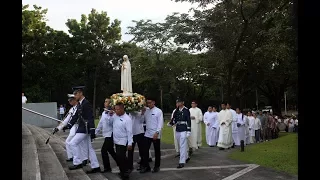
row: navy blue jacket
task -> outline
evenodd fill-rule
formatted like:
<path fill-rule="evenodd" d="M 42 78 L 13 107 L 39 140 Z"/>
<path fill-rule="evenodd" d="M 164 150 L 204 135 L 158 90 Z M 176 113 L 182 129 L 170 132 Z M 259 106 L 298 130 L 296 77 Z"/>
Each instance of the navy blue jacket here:
<path fill-rule="evenodd" d="M 85 124 L 84 120 L 88 122 L 88 134 L 90 134 L 90 130 L 95 129 L 94 118 L 93 114 L 93 110 L 92 106 L 88 100 L 84 98 L 81 104 L 79 103 L 77 107 L 77 111 L 76 112 L 68 124 L 69 127 L 72 127 L 76 122 L 79 125 L 77 130 L 76 133 L 86 133 Z M 78 118 L 80 117 L 80 110 L 81 112 L 82 118 Z"/>
<path fill-rule="evenodd" d="M 190 112 L 188 108 L 184 107 L 181 112 L 178 107 L 173 114 L 173 124 L 176 124 L 176 131 L 179 132 L 187 131 L 191 132 L 191 125 Z M 183 124 L 178 124 L 181 122 L 183 122 Z"/>

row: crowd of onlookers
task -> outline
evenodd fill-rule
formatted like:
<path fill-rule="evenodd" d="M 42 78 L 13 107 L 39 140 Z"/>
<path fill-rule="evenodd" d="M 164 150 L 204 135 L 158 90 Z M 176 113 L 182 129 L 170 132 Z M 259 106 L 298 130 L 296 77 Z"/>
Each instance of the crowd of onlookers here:
<path fill-rule="evenodd" d="M 260 132 L 258 137 L 255 137 L 256 142 L 267 141 L 271 139 L 275 139 L 279 137 L 279 132 L 284 130 L 287 132 L 298 132 L 298 120 L 295 115 L 292 114 L 291 116 L 287 115 L 281 116 L 273 115 L 269 112 L 263 112 L 259 111 L 259 112 L 253 114 L 259 114 L 255 117 L 260 121 L 261 127 L 259 128 Z"/>

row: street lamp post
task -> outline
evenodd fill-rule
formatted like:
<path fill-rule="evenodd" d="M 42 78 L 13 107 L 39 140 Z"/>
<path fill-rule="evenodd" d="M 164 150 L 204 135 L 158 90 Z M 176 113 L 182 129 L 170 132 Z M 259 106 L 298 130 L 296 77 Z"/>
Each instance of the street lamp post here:
<path fill-rule="evenodd" d="M 286 97 L 286 92 L 284 92 L 284 96 L 285 104 L 285 115 L 287 115 L 287 103 L 286 100 L 287 102 Z"/>

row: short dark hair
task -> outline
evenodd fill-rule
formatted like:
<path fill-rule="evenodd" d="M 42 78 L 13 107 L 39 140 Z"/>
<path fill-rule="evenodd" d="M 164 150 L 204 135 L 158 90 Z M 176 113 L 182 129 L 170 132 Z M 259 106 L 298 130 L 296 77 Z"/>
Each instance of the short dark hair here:
<path fill-rule="evenodd" d="M 118 102 L 118 104 L 117 102 L 115 106 L 120 106 L 118 107 L 124 108 L 124 104 L 120 102 Z"/>
<path fill-rule="evenodd" d="M 147 96 L 146 100 L 150 100 L 155 102 L 156 100 L 156 98 L 154 97 L 150 97 L 152 96 L 148 97 Z"/>
<path fill-rule="evenodd" d="M 224 101 L 222 102 L 220 103 L 226 105 L 228 104 L 228 103 Z"/>
<path fill-rule="evenodd" d="M 239 109 L 240 112 L 242 110 L 238 107 L 235 109 Z"/>

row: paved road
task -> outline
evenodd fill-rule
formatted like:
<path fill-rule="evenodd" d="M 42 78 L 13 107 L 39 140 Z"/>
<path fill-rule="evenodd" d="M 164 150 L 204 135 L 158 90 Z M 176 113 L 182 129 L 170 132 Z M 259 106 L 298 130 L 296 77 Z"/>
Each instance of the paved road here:
<path fill-rule="evenodd" d="M 223 151 L 219 151 L 217 148 L 205 147 L 198 149 L 192 156 L 190 161 L 186 164 L 185 168 L 180 169 L 176 169 L 179 159 L 174 157 L 175 154 L 174 145 L 162 144 L 161 172 L 155 174 L 151 173 L 141 174 L 137 171 L 133 171 L 130 179 L 149 180 L 159 179 L 160 180 L 184 180 L 188 179 L 191 180 L 208 180 L 212 179 L 217 180 L 230 180 L 234 179 L 241 180 L 245 180 L 249 179 L 254 180 L 266 180 L 273 179 L 298 180 L 297 176 L 292 176 L 285 173 L 279 172 L 253 164 L 248 164 L 227 158 L 228 153 L 236 149 Z M 101 162 L 101 156 L 99 152 L 103 142 L 103 139 L 98 139 L 93 142 L 93 146 L 98 153 L 96 154 Z M 103 174 L 109 179 L 114 179 L 115 175 L 108 173 Z M 66 139 L 67 133 L 60 132 L 57 134 Z M 137 151 L 135 154 L 135 161 L 139 160 Z M 113 168 L 114 173 L 118 172 L 117 168 Z M 112 166 L 115 166 L 114 162 L 111 162 Z M 153 163 L 149 164 L 153 167 Z M 135 163 L 135 168 L 138 166 Z M 152 145 L 150 149 L 153 149 Z"/>

